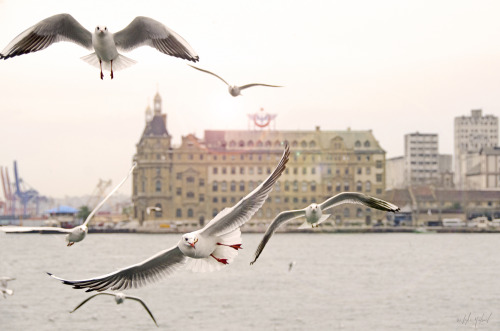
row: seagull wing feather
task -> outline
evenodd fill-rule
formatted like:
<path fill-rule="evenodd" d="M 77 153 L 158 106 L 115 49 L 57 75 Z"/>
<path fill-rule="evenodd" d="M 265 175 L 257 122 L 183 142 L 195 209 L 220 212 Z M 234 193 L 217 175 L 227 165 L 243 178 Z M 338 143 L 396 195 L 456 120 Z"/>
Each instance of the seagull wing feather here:
<path fill-rule="evenodd" d="M 76 307 L 71 311 L 69 312 L 72 313 L 75 311 L 87 302 L 93 298 L 99 295 L 106 295 L 115 296 L 114 294 L 102 292 L 101 293 L 97 293 L 87 298 L 83 301 Z"/>
<path fill-rule="evenodd" d="M 148 17 L 138 16 L 126 27 L 122 30 L 114 34 L 114 40 L 118 50 L 127 51 L 146 45 L 155 48 L 161 52 L 169 55 L 196 62 L 200 59 L 192 47 L 178 34 L 161 23 Z"/>
<path fill-rule="evenodd" d="M 158 325 L 152 313 L 143 300 L 137 297 L 131 296 L 125 296 L 126 299 L 129 299 L 137 301 L 143 306 L 153 320 L 156 325 L 157 327 Z"/>
<path fill-rule="evenodd" d="M 268 176 L 266 180 L 250 193 L 241 200 L 233 207 L 224 209 L 218 214 L 200 231 L 201 234 L 210 236 L 215 235 L 219 236 L 225 234 L 234 230 L 242 225 L 252 217 L 259 208 L 263 205 L 274 185 L 285 169 L 290 155 L 289 146 L 286 145 L 285 150 L 279 163 L 273 172 Z"/>
<path fill-rule="evenodd" d="M 239 87 L 241 91 L 242 90 L 250 87 L 256 86 L 260 86 L 275 87 L 281 87 L 283 86 L 272 85 L 256 83 L 251 83 L 253 84 L 247 84 Z"/>
<path fill-rule="evenodd" d="M 271 223 L 264 235 L 255 253 L 255 259 L 249 264 L 254 264 L 260 255 L 273 234 L 281 225 L 289 221 L 302 216 L 305 216 L 305 209 L 300 210 L 296 210 L 286 211 L 280 213 L 276 217 Z"/>
<path fill-rule="evenodd" d="M 202 69 L 198 67 L 188 64 L 190 66 L 195 69 L 212 75 L 218 78 L 224 82 L 225 84 L 229 86 L 229 84 L 222 78 L 214 73 L 204 69 Z"/>
<path fill-rule="evenodd" d="M 162 276 L 171 274 L 185 263 L 186 257 L 176 245 L 172 248 L 162 251 L 142 262 L 116 271 L 105 275 L 83 280 L 66 280 L 49 273 L 50 276 L 63 282 L 63 284 L 69 285 L 76 289 L 82 289 L 87 288 L 86 292 L 95 291 L 103 291 L 108 289 L 115 290 L 126 289 L 134 287 L 135 288 L 146 285 L 146 283 L 157 281 Z"/>
<path fill-rule="evenodd" d="M 35 25 L 29 28 L 20 34 L 9 43 L 0 54 L 0 59 L 5 59 L 42 50 L 48 47 L 55 42 L 64 41 L 70 41 L 90 50 L 92 49 L 92 33 L 86 29 L 69 14 L 57 14 L 41 21 Z"/>
<path fill-rule="evenodd" d="M 401 210 L 397 206 L 389 202 L 357 192 L 345 192 L 336 195 L 330 198 L 323 202 L 320 206 L 323 211 L 345 203 L 360 204 L 369 207 L 377 209 L 386 211 L 395 212 Z"/>

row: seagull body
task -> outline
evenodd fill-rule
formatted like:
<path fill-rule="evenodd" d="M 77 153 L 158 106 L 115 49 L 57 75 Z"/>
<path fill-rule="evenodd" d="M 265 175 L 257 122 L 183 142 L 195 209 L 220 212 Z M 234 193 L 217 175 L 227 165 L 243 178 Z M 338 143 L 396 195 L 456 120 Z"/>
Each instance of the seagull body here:
<path fill-rule="evenodd" d="M 139 302 L 143 306 L 150 316 L 156 325 L 157 327 L 158 325 L 152 313 L 147 306 L 143 300 L 137 297 L 131 296 L 126 295 L 122 293 L 112 293 L 100 292 L 102 293 L 97 293 L 91 296 L 80 303 L 77 307 L 73 309 L 70 313 L 74 312 L 84 304 L 93 298 L 99 295 L 104 295 L 113 296 L 117 304 L 122 304 L 125 300 L 126 299 L 133 300 Z"/>
<path fill-rule="evenodd" d="M 153 47 L 165 54 L 196 62 L 199 58 L 197 54 L 185 40 L 175 32 L 156 20 L 146 17 L 138 16 L 124 29 L 116 33 L 110 33 L 106 26 L 97 26 L 92 34 L 69 14 L 57 14 L 41 21 L 23 32 L 11 41 L 0 54 L 0 59 L 7 59 L 12 57 L 42 50 L 59 41 L 70 41 L 95 52 L 81 58 L 85 61 L 101 69 L 100 76 L 103 80 L 102 66 L 109 70 L 113 79 L 113 71 L 123 69 L 135 63 L 135 61 L 120 54 L 119 51 L 129 51 L 135 48 L 146 45 Z"/>
<path fill-rule="evenodd" d="M 8 281 L 11 281 L 16 279 L 14 278 L 8 277 L 2 276 L 4 277 L 0 277 L 0 294 L 1 292 L 3 296 L 5 299 L 7 294 L 8 295 L 12 296 L 14 292 L 12 289 L 8 289 L 7 287 L 8 285 Z"/>
<path fill-rule="evenodd" d="M 241 248 L 241 236 L 240 227 L 253 216 L 266 200 L 274 185 L 286 167 L 290 152 L 287 144 L 282 158 L 273 172 L 256 188 L 231 208 L 225 208 L 220 212 L 204 227 L 200 230 L 184 234 L 176 246 L 162 251 L 144 261 L 108 274 L 84 280 L 66 280 L 48 273 L 51 276 L 76 289 L 81 289 L 85 288 L 89 291 L 119 290 L 134 287 L 142 286 L 151 281 L 157 281 L 160 276 L 167 275 L 184 266 L 196 272 L 212 271 L 217 270 L 232 262 Z"/>
<path fill-rule="evenodd" d="M 82 241 L 88 233 L 88 224 L 94 215 L 102 206 L 122 185 L 132 173 L 137 164 L 134 163 L 125 178 L 102 200 L 92 211 L 88 216 L 83 224 L 70 229 L 58 227 L 34 227 L 12 226 L 8 226 L 0 227 L 0 232 L 11 233 L 18 233 L 39 231 L 40 232 L 53 232 L 66 233 L 67 235 L 65 239 L 67 242 L 67 246 L 72 246 L 74 243 Z"/>
<path fill-rule="evenodd" d="M 191 67 L 195 69 L 212 75 L 218 78 L 224 82 L 228 87 L 228 90 L 230 94 L 234 97 L 241 95 L 241 91 L 244 89 L 255 86 L 280 87 L 283 87 L 281 86 L 264 84 L 256 83 L 249 84 L 241 86 L 231 85 L 228 83 L 222 78 L 214 73 L 207 70 L 196 67 L 197 66 L 190 65 Z"/>
<path fill-rule="evenodd" d="M 323 215 L 323 211 L 345 203 L 358 204 L 377 209 L 390 212 L 395 212 L 401 210 L 397 206 L 389 202 L 360 193 L 354 192 L 345 192 L 336 195 L 319 204 L 314 203 L 303 209 L 297 210 L 284 211 L 278 214 L 267 229 L 255 253 L 255 258 L 250 264 L 255 263 L 269 240 L 276 230 L 283 224 L 294 219 L 305 216 L 307 220 L 298 228 L 311 228 L 318 227 L 320 223 L 324 222 L 330 215 Z"/>

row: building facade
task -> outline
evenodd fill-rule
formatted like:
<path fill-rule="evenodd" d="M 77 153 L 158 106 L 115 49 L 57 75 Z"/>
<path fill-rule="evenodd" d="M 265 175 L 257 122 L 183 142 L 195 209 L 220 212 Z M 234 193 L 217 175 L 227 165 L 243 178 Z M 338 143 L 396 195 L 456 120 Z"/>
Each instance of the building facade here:
<path fill-rule="evenodd" d="M 454 127 L 454 148 L 455 170 L 455 181 L 459 189 L 466 189 L 466 174 L 476 165 L 471 163 L 471 159 L 468 155 L 473 154 L 477 154 L 481 149 L 495 147 L 498 145 L 498 117 L 491 115 L 482 115 L 482 109 L 471 110 L 471 116 L 461 116 L 455 118 Z"/>
<path fill-rule="evenodd" d="M 134 159 L 138 164 L 133 173 L 133 190 L 134 216 L 139 222 L 150 221 L 171 222 L 189 220 L 202 225 L 226 207 L 231 207 L 255 188 L 271 173 L 281 157 L 285 141 L 290 145 L 291 151 L 290 161 L 265 204 L 252 219 L 269 223 L 280 211 L 304 208 L 314 202 L 321 202 L 335 194 L 346 191 L 355 191 L 382 197 L 385 190 L 385 152 L 370 131 L 323 131 L 318 127 L 310 131 L 242 130 L 206 130 L 202 139 L 191 134 L 183 137 L 180 146 L 173 148 L 166 124 L 166 115 L 161 112 L 161 97 L 156 94 L 153 117 L 146 121 L 146 126 L 138 144 Z M 329 220 L 337 223 L 360 222 L 367 224 L 385 217 L 385 213 L 355 205 L 345 205 L 331 211 L 333 215 Z"/>
<path fill-rule="evenodd" d="M 472 165 L 466 173 L 466 187 L 470 189 L 475 189 L 500 190 L 500 147 L 490 147 L 481 149 L 478 153 L 469 154 L 469 163 Z"/>

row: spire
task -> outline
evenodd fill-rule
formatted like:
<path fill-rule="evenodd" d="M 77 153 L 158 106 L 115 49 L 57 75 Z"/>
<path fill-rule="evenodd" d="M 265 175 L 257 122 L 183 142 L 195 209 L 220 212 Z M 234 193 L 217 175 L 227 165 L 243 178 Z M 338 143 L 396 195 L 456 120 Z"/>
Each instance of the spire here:
<path fill-rule="evenodd" d="M 160 95 L 159 92 L 157 92 L 154 98 L 154 115 L 157 116 L 161 115 L 162 111 L 162 100 Z"/>
<path fill-rule="evenodd" d="M 150 122 L 152 120 L 153 116 L 153 112 L 149 104 L 149 102 L 148 101 L 148 105 L 145 111 L 145 119 L 146 123 Z"/>

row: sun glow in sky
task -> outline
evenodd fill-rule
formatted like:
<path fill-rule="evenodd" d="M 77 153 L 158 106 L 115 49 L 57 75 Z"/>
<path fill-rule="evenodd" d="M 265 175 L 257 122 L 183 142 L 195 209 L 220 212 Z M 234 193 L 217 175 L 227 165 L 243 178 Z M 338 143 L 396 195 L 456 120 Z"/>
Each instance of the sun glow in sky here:
<path fill-rule="evenodd" d="M 268 113 L 277 113 L 276 130 L 313 130 L 318 125 L 325 130 L 372 130 L 389 157 L 403 155 L 404 134 L 413 132 L 439 133 L 440 153 L 453 154 L 453 121 L 455 116 L 469 115 L 471 109 L 482 108 L 484 114 L 500 115 L 500 1 L 389 1 L 288 1 L 284 0 L 232 1 L 227 0 L 129 1 L 66 1 L 0 0 L 0 50 L 18 34 L 46 17 L 59 13 L 69 13 L 91 32 L 97 24 L 106 25 L 111 32 L 119 31 L 140 14 L 162 22 L 186 39 L 200 57 L 199 67 L 215 72 L 232 84 L 240 85 L 254 82 L 283 85 L 283 89 L 258 87 L 243 91 L 244 95 L 236 98 L 230 96 L 224 83 L 214 77 L 190 68 L 185 61 L 164 55 L 149 47 L 140 48 L 124 54 L 139 62 L 133 66 L 117 73 L 111 82 L 107 73 L 103 82 L 99 78 L 99 71 L 79 59 L 90 52 L 72 43 L 61 42 L 37 53 L 0 61 L 0 165 L 12 168 L 12 160 L 17 160 L 22 178 L 43 195 L 58 197 L 90 194 L 101 177 L 118 183 L 131 164 L 136 145 L 144 128 L 144 111 L 158 90 L 163 99 L 163 109 L 167 114 L 167 129 L 177 144 L 182 136 L 193 132 L 202 139 L 204 129 L 248 129 L 247 113 L 256 113 L 262 106 Z M 129 182 L 119 192 L 130 194 Z"/>

